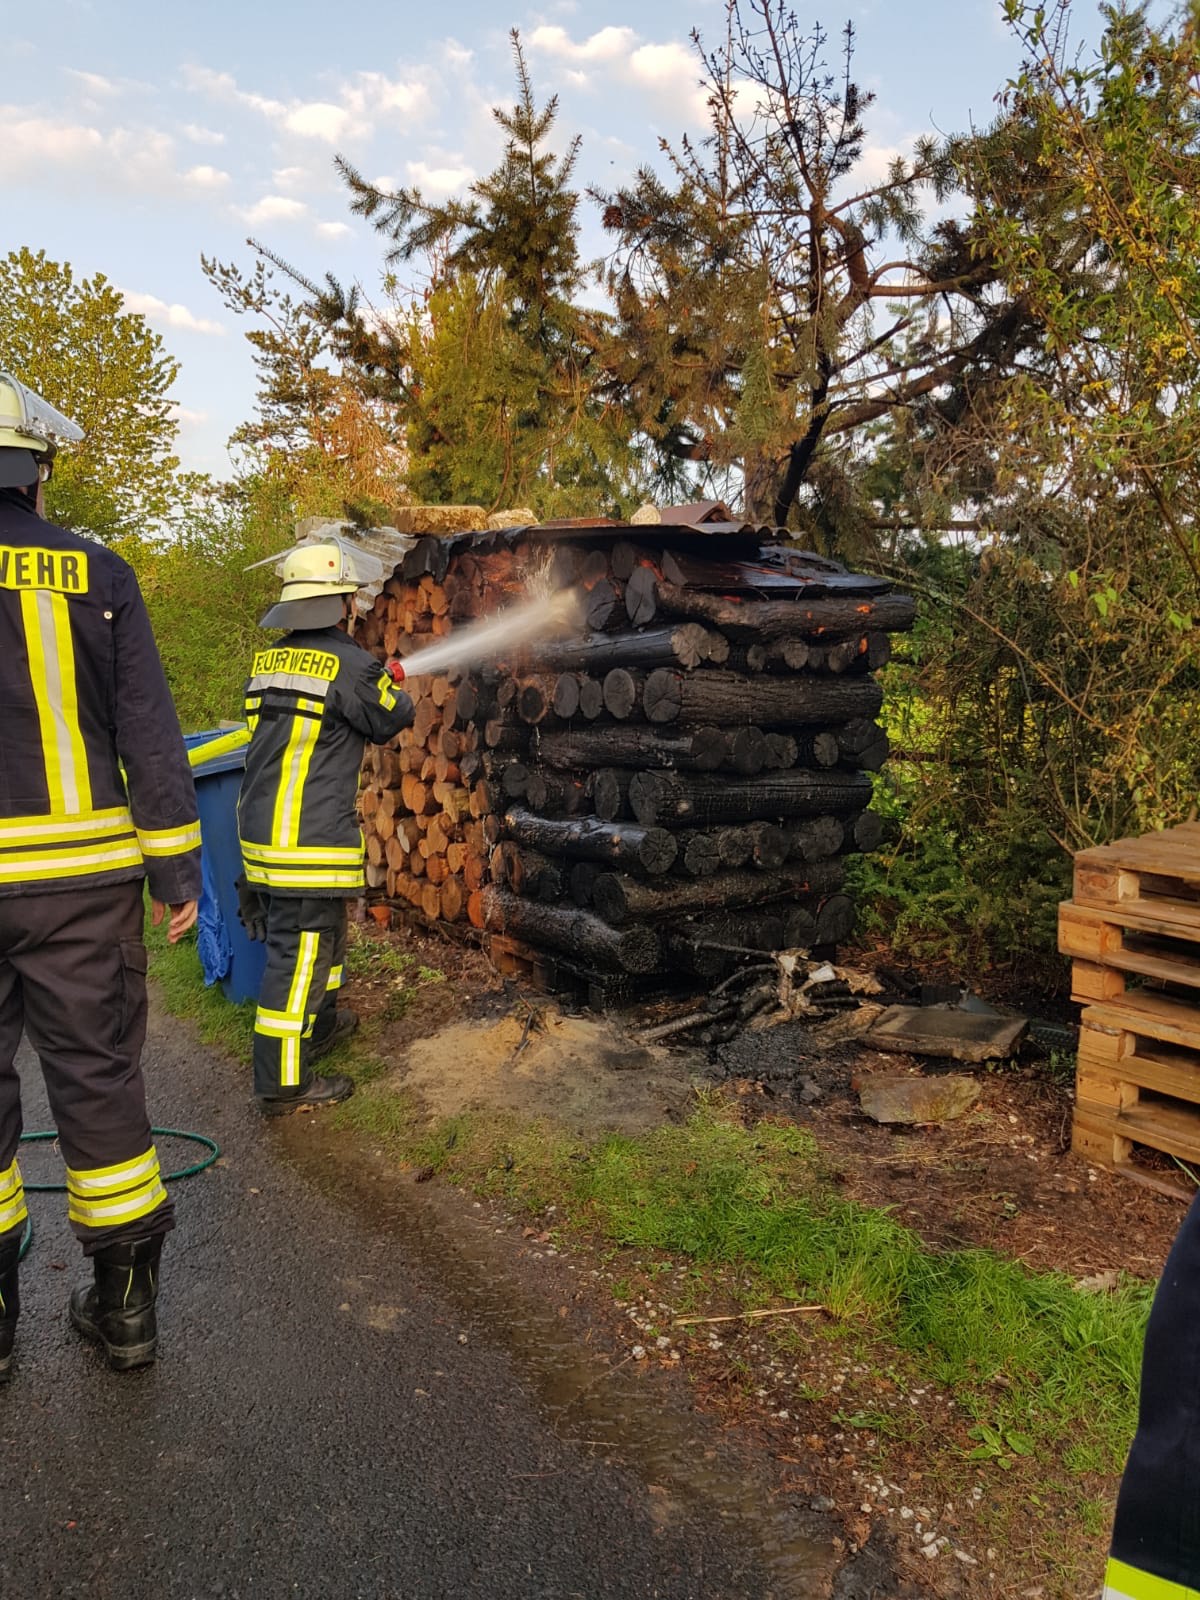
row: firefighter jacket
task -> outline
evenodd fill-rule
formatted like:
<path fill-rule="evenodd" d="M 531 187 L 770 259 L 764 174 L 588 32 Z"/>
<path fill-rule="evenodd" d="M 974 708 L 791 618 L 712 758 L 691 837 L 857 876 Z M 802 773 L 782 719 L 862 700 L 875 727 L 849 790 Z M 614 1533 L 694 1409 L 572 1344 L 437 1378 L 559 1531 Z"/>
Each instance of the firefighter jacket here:
<path fill-rule="evenodd" d="M 384 744 L 412 722 L 414 708 L 408 695 L 397 689 L 378 661 L 337 627 L 293 632 L 255 656 L 244 705 L 251 734 L 238 808 L 240 841 L 247 882 L 282 895 L 352 896 L 362 889 L 364 843 L 355 807 L 365 741 Z"/>
<path fill-rule="evenodd" d="M 200 834 L 193 783 L 177 718 L 136 577 L 126 562 L 103 546 L 51 525 L 37 515 L 32 501 L 16 490 L 0 490 L 0 896 L 27 895 L 148 878 L 153 898 L 175 904 L 200 897 Z"/>

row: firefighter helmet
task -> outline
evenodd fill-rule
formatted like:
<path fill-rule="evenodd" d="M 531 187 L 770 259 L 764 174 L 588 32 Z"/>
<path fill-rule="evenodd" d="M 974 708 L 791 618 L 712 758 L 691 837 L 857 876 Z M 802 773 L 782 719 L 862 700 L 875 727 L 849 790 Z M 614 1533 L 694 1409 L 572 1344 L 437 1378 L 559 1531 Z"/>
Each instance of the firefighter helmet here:
<path fill-rule="evenodd" d="M 356 547 L 338 535 L 326 535 L 318 539 L 302 542 L 286 553 L 279 571 L 283 581 L 280 599 L 260 620 L 260 626 L 267 628 L 318 628 L 332 626 L 340 620 L 345 608 L 345 596 L 352 595 L 364 585 L 379 581 L 383 574 L 383 563 L 379 558 Z M 266 565 L 279 559 L 272 557 L 256 566 Z"/>
<path fill-rule="evenodd" d="M 84 436 L 81 429 L 8 372 L 0 370 L 0 487 L 27 488 L 38 480 L 42 464 L 51 462 L 60 443 L 79 442 Z"/>

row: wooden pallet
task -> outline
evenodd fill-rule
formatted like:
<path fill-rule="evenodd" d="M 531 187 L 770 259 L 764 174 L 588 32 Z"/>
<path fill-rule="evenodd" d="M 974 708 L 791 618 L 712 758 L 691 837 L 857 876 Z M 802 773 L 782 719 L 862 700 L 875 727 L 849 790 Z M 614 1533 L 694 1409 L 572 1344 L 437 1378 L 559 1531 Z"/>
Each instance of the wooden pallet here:
<path fill-rule="evenodd" d="M 1200 989 L 1200 901 L 1193 907 L 1175 900 L 1151 898 L 1141 894 L 1098 908 L 1075 901 L 1062 903 L 1059 910 L 1059 950 L 1072 958 L 1072 998 L 1083 1003 L 1113 1001 L 1128 991 L 1130 977 L 1137 977 L 1155 984 Z"/>
<path fill-rule="evenodd" d="M 1072 1149 L 1090 1162 L 1139 1176 L 1130 1165 L 1136 1145 L 1200 1165 L 1200 1010 L 1188 1002 L 1144 992 L 1128 994 L 1113 1002 L 1086 1007 L 1081 1020 Z M 1180 1194 L 1181 1187 L 1155 1179 L 1152 1186 Z"/>
<path fill-rule="evenodd" d="M 1098 909 L 1120 906 L 1176 920 L 1200 922 L 1200 823 L 1186 823 L 1171 829 L 1084 850 L 1074 857 L 1073 903 Z"/>

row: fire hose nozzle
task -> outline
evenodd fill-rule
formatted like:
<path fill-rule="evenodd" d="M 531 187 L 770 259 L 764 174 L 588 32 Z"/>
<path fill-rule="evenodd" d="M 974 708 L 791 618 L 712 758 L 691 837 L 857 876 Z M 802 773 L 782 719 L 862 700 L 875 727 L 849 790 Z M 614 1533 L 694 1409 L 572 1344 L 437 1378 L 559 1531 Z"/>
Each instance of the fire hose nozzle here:
<path fill-rule="evenodd" d="M 401 661 L 394 659 L 387 662 L 385 669 L 391 677 L 394 683 L 399 684 L 405 681 L 406 675 L 404 667 Z"/>

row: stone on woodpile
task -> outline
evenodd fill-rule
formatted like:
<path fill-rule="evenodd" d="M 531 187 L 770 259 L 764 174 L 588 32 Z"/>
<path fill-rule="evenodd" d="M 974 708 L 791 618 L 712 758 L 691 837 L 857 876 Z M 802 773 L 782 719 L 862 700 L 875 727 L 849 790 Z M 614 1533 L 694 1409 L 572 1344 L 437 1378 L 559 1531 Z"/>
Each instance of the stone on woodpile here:
<path fill-rule="evenodd" d="M 401 533 L 427 535 L 444 533 L 483 532 L 488 528 L 488 513 L 479 505 L 410 505 L 395 508 L 392 517 L 393 526 Z"/>
<path fill-rule="evenodd" d="M 876 1122 L 887 1124 L 935 1124 L 953 1120 L 963 1115 L 979 1097 L 979 1087 L 971 1077 L 959 1074 L 948 1074 L 931 1077 L 885 1074 L 875 1074 L 864 1081 L 860 1091 L 860 1101 L 863 1111 Z"/>

